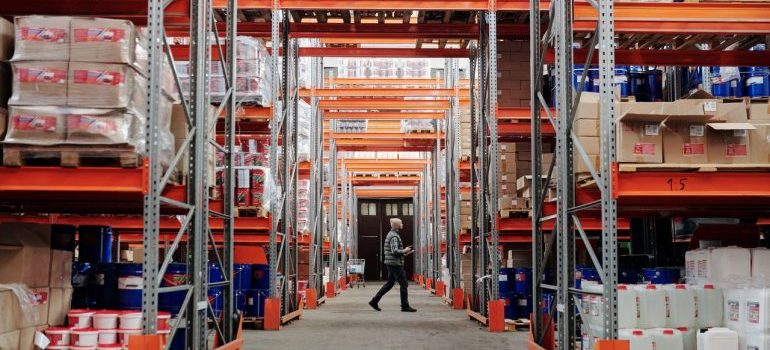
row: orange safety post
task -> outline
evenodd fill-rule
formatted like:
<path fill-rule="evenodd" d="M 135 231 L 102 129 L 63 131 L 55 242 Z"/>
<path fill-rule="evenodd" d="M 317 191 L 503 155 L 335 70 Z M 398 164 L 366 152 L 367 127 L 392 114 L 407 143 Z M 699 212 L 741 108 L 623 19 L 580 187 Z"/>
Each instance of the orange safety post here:
<path fill-rule="evenodd" d="M 417 273 L 413 273 L 412 279 L 414 282 L 418 282 L 419 277 L 417 276 L 419 276 Z"/>
<path fill-rule="evenodd" d="M 424 277 L 421 275 L 418 276 L 418 281 L 420 286 L 424 286 Z"/>
<path fill-rule="evenodd" d="M 504 313 L 505 301 L 503 300 L 492 300 L 488 302 L 488 315 L 487 324 L 489 332 L 505 332 L 505 317 Z"/>
<path fill-rule="evenodd" d="M 462 289 L 463 288 L 454 288 L 452 291 L 453 309 L 458 310 L 462 310 L 464 307 L 464 293 Z"/>
<path fill-rule="evenodd" d="M 595 346 L 595 350 L 629 350 L 630 344 L 628 340 L 599 340 Z"/>
<path fill-rule="evenodd" d="M 244 344 L 243 333 L 242 331 L 243 327 L 243 319 L 242 316 L 239 320 L 238 326 L 235 338 L 234 340 L 228 343 L 221 345 L 219 343 L 219 337 L 214 337 L 214 350 L 240 350 Z"/>
<path fill-rule="evenodd" d="M 433 280 L 432 278 L 428 278 L 426 284 L 425 288 L 428 290 L 432 289 L 433 285 Z"/>
<path fill-rule="evenodd" d="M 335 297 L 335 286 L 334 282 L 327 282 L 326 287 L 326 297 L 331 299 Z"/>
<path fill-rule="evenodd" d="M 439 280 L 439 281 L 436 282 L 436 296 L 438 297 L 442 297 L 444 296 L 445 286 L 444 282 Z"/>
<path fill-rule="evenodd" d="M 280 330 L 281 322 L 281 302 L 280 298 L 266 298 L 264 304 L 264 330 Z"/>
<path fill-rule="evenodd" d="M 163 349 L 164 343 L 163 338 L 165 337 L 161 335 L 129 335 L 129 341 L 128 350 L 159 350 Z"/>
<path fill-rule="evenodd" d="M 317 292 L 315 288 L 307 288 L 306 291 L 306 303 L 307 309 L 311 309 L 312 310 L 317 308 Z"/>
<path fill-rule="evenodd" d="M 342 290 L 346 290 L 347 288 L 346 278 L 345 277 L 341 277 L 339 280 L 340 289 Z"/>

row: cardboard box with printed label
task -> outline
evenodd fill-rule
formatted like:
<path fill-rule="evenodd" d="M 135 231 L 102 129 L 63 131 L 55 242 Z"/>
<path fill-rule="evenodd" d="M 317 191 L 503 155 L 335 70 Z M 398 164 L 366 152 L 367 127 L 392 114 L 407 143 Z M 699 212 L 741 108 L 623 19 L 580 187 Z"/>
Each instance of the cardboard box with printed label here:
<path fill-rule="evenodd" d="M 754 121 L 750 123 L 757 129 L 749 131 L 749 139 L 751 151 L 751 164 L 770 164 L 770 120 L 765 121 Z"/>
<path fill-rule="evenodd" d="M 71 19 L 70 26 L 70 60 L 84 62 L 125 63 L 130 64 L 135 62 L 137 36 L 135 28 L 132 22 L 124 20 L 100 18 L 84 18 L 80 17 Z"/>
<path fill-rule="evenodd" d="M 61 108 L 54 107 L 32 106 L 11 106 L 9 110 L 8 125 L 5 141 L 12 143 L 20 143 L 34 145 L 51 145 L 64 143 L 66 138 L 66 116 Z"/>
<path fill-rule="evenodd" d="M 19 331 L 19 339 L 18 350 L 35 350 L 39 349 L 34 343 L 36 334 L 40 333 L 40 336 L 44 336 L 43 331 L 49 326 L 43 325 L 39 326 L 36 326 L 24 328 Z"/>
<path fill-rule="evenodd" d="M 707 145 L 709 130 L 708 123 L 713 117 L 709 115 L 677 115 L 667 117 L 663 131 L 663 141 L 664 159 L 665 163 L 676 164 L 703 164 L 709 162 Z"/>
<path fill-rule="evenodd" d="M 752 122 L 759 121 L 770 121 L 770 104 L 766 103 L 750 103 L 749 106 L 749 118 Z"/>
<path fill-rule="evenodd" d="M 665 103 L 648 102 L 650 103 L 621 103 L 622 116 L 617 121 L 617 162 L 638 163 L 663 163 L 663 143 L 661 129 L 662 123 L 668 115 L 670 105 Z"/>
<path fill-rule="evenodd" d="M 51 251 L 51 263 L 49 283 L 48 286 L 53 287 L 64 288 L 71 287 L 73 259 L 73 252 L 53 249 Z"/>
<path fill-rule="evenodd" d="M 12 89 L 13 93 L 8 103 L 10 105 L 40 106 L 49 105 L 66 105 L 67 101 L 68 79 L 68 74 L 69 64 L 65 61 L 24 61 L 24 62 L 12 62 L 13 74 L 13 82 Z"/>
<path fill-rule="evenodd" d="M 0 349 L 17 349 L 19 344 L 20 334 L 20 330 L 15 330 L 7 332 L 0 334 Z"/>
<path fill-rule="evenodd" d="M 24 16 L 15 18 L 15 49 L 13 61 L 30 60 L 69 60 L 69 55 L 70 25 L 71 17 L 61 16 Z"/>
<path fill-rule="evenodd" d="M 67 94 L 67 103 L 71 106 L 76 106 L 102 108 L 120 108 L 135 107 L 139 109 L 146 107 L 146 79 L 130 66 L 123 64 L 90 63 L 84 62 L 70 62 L 69 66 Z"/>
<path fill-rule="evenodd" d="M 70 309 L 70 305 L 72 300 L 73 287 L 62 288 L 52 287 L 50 291 L 48 303 L 48 311 L 47 324 L 52 325 L 61 325 L 66 324 L 66 316 Z"/>
<path fill-rule="evenodd" d="M 750 131 L 757 129 L 754 125 L 747 123 L 709 123 L 708 125 L 712 130 L 710 131 L 711 135 L 708 139 L 709 163 L 720 164 L 747 164 L 751 163 L 751 154 L 749 138 Z"/>

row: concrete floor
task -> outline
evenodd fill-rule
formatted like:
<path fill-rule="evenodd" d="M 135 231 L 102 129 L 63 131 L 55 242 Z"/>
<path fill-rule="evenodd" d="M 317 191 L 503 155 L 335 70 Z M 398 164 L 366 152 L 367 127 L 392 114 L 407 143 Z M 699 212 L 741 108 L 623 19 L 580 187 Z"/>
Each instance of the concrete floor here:
<path fill-rule="evenodd" d="M 369 283 L 366 288 L 349 289 L 322 305 L 316 310 L 306 310 L 302 318 L 275 332 L 244 330 L 246 349 L 311 349 L 315 350 L 404 349 L 425 349 L 438 350 L 461 349 L 527 349 L 527 332 L 488 333 L 484 327 L 468 318 L 465 311 L 454 311 L 439 299 L 418 286 L 410 285 L 409 293 L 411 306 L 417 309 L 417 313 L 401 313 L 397 285 L 380 301 L 381 312 L 376 312 L 366 304 L 380 287 L 382 283 Z"/>

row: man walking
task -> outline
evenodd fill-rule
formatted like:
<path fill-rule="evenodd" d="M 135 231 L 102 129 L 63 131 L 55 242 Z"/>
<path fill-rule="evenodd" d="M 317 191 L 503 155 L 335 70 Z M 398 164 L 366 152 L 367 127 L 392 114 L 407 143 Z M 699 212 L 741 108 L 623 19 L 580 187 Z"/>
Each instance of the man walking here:
<path fill-rule="evenodd" d="M 401 312 L 414 312 L 417 310 L 409 306 L 408 297 L 408 287 L 404 265 L 405 257 L 414 251 L 411 247 L 403 248 L 401 239 L 399 232 L 403 226 L 402 221 L 397 218 L 390 218 L 391 230 L 385 238 L 384 247 L 384 262 L 387 268 L 388 274 L 388 281 L 368 304 L 377 311 L 381 311 L 378 304 L 381 299 L 394 285 L 397 280 L 400 286 Z"/>

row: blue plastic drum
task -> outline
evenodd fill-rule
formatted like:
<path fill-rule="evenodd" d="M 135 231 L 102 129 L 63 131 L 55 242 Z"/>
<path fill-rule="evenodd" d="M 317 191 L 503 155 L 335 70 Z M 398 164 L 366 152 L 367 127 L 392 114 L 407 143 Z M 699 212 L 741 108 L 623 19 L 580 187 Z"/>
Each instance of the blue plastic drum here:
<path fill-rule="evenodd" d="M 268 290 L 261 290 L 257 289 L 255 290 L 250 290 L 245 292 L 246 300 L 244 310 L 244 315 L 247 317 L 264 317 L 264 306 L 265 300 L 269 294 Z"/>
<path fill-rule="evenodd" d="M 532 283 L 532 268 L 525 267 L 515 268 L 515 275 L 513 283 L 514 285 L 514 291 L 521 295 L 526 296 L 532 295 L 533 286 Z"/>
<path fill-rule="evenodd" d="M 513 285 L 513 281 L 515 274 L 515 269 L 511 268 L 500 268 L 499 273 L 499 295 L 502 296 L 508 295 L 512 290 Z"/>
<path fill-rule="evenodd" d="M 222 312 L 224 304 L 224 286 L 210 286 L 208 289 L 208 299 L 214 311 L 214 317 L 219 318 Z M 225 278 L 223 272 L 219 264 L 211 262 L 208 266 L 208 284 L 214 284 L 225 281 Z"/>
<path fill-rule="evenodd" d="M 80 226 L 79 231 L 78 256 L 78 260 L 82 262 L 95 263 L 112 263 L 112 245 L 113 235 L 112 228 L 107 226 Z"/>
<path fill-rule="evenodd" d="M 663 91 L 662 93 L 663 85 L 663 72 L 660 70 L 648 70 L 646 73 L 647 79 L 647 83 L 650 101 L 662 101 L 663 97 Z"/>
<path fill-rule="evenodd" d="M 509 293 L 504 295 L 500 294 L 505 303 L 504 311 L 506 319 L 516 319 L 520 318 L 519 314 L 518 305 L 518 301 L 519 297 L 518 293 L 514 292 Z"/>
<path fill-rule="evenodd" d="M 187 268 L 185 264 L 179 263 L 172 263 L 168 265 L 161 282 L 161 287 L 172 287 L 187 284 Z M 158 298 L 159 306 L 160 310 L 169 312 L 173 316 L 178 315 L 187 293 L 187 291 L 175 291 L 173 292 L 169 292 L 161 293 Z"/>
<path fill-rule="evenodd" d="M 142 272 L 142 265 L 133 263 L 126 263 L 117 265 L 118 287 L 118 306 L 120 309 L 135 310 L 140 310 L 142 302 L 142 289 L 143 285 Z"/>
<path fill-rule="evenodd" d="M 766 67 L 751 67 L 745 76 L 746 96 L 753 98 L 770 97 L 770 70 Z"/>
<path fill-rule="evenodd" d="M 252 266 L 253 280 L 253 288 L 256 289 L 269 290 L 270 286 L 270 269 L 269 265 L 261 264 L 256 264 Z"/>
<path fill-rule="evenodd" d="M 118 304 L 119 295 L 118 292 L 118 285 L 117 264 L 109 263 L 104 263 L 95 265 L 90 280 L 90 293 L 93 293 L 96 304 L 95 308 L 104 309 L 108 309 L 115 308 Z"/>
<path fill-rule="evenodd" d="M 252 273 L 252 265 L 244 264 L 234 264 L 233 280 L 234 286 L 234 290 L 249 290 L 253 288 Z"/>
<path fill-rule="evenodd" d="M 71 304 L 72 308 L 77 309 L 89 308 L 93 306 L 88 305 L 89 287 L 89 276 L 91 272 L 91 264 L 82 262 L 73 262 L 72 275 L 71 283 L 73 288 L 73 292 Z"/>
<path fill-rule="evenodd" d="M 646 268 L 642 269 L 642 273 L 645 281 L 654 284 L 670 284 L 677 283 L 680 277 L 680 270 L 677 268 L 660 268 Z"/>

